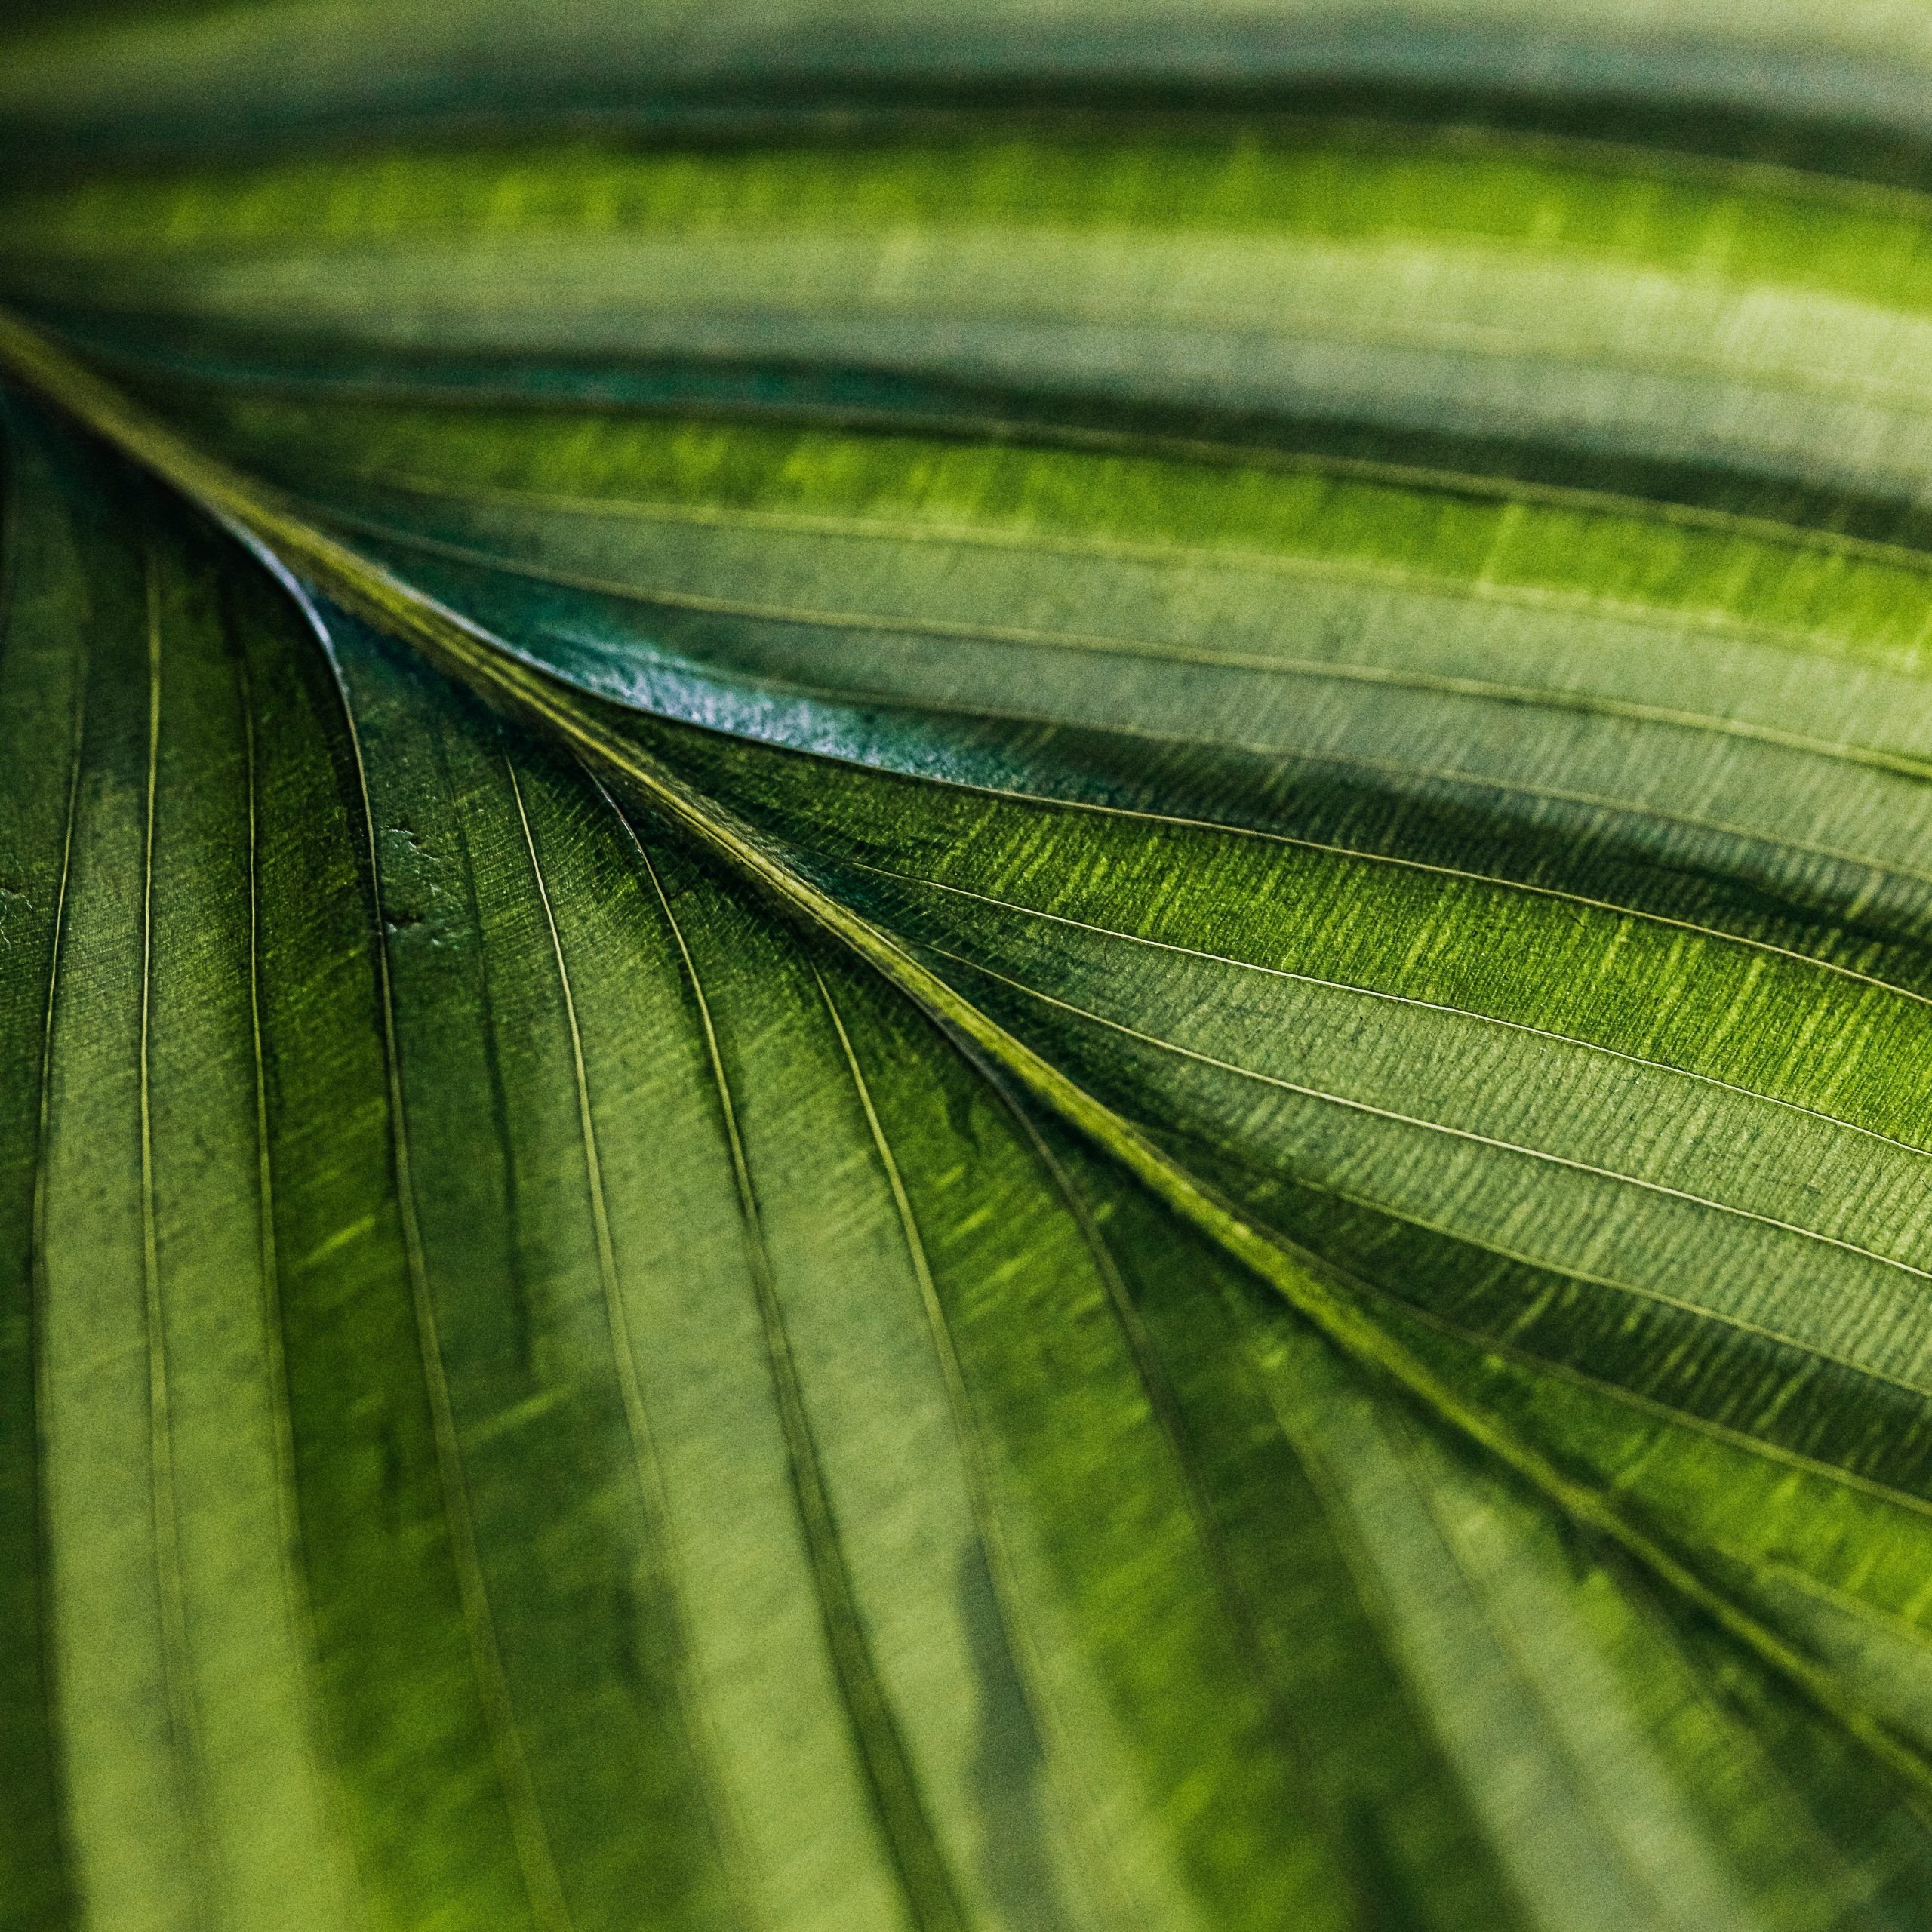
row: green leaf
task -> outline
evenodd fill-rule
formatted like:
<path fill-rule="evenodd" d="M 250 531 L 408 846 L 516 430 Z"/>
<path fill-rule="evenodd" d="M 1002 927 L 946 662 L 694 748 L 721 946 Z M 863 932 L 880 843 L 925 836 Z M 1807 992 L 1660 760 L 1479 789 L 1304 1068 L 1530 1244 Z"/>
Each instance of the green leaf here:
<path fill-rule="evenodd" d="M 1537 86 L 1489 20 L 1355 20 L 1289 52 L 1250 20 L 1205 14 L 1170 48 L 1017 7 L 924 45 L 910 17 L 747 16 L 673 51 L 670 22 L 569 8 L 539 58 L 509 14 L 386 13 L 377 61 L 344 58 L 354 8 L 272 7 L 36 29 L 0 88 L 7 515 L 0 677 L 0 1924 L 10 1927 L 1909 1927 L 1932 1906 L 1932 1516 L 1927 1094 L 1926 216 L 1919 109 L 1884 94 L 1858 9 L 1774 30 L 1710 14 L 1664 59 L 1580 8 L 1543 23 Z M 430 72 L 462 48 L 482 75 L 466 126 Z M 1755 34 L 1758 79 L 1706 77 Z"/>

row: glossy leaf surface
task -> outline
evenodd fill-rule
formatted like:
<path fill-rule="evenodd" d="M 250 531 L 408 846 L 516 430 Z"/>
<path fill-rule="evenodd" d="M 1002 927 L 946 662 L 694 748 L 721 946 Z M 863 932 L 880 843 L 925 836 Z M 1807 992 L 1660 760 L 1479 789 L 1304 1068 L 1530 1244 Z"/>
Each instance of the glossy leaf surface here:
<path fill-rule="evenodd" d="M 464 114 L 420 80 L 459 29 L 405 9 L 343 63 L 347 8 L 269 8 L 45 28 L 0 88 L 20 167 L 0 207 L 8 408 L 0 817 L 4 1062 L 0 1923 L 28 1927 L 1912 1927 L 1932 1904 L 1932 1464 L 1924 379 L 1929 221 L 1915 109 L 1882 100 L 1862 13 L 1690 21 L 1672 58 L 1632 53 L 1636 17 L 1389 21 L 1200 20 L 1158 51 L 1128 16 L 1023 11 L 920 48 L 904 20 L 746 14 L 675 58 L 633 22 L 568 9 L 546 68 L 488 9 L 461 31 L 481 78 Z M 1754 42 L 1730 93 L 1697 76 Z"/>

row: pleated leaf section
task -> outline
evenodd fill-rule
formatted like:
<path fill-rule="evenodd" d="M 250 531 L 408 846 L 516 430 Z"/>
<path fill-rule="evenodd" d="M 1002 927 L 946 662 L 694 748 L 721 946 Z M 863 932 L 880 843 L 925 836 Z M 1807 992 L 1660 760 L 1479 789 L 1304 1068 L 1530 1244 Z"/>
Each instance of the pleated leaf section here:
<path fill-rule="evenodd" d="M 0 285 L 232 470 L 220 496 L 111 412 L 92 415 L 257 547 L 22 402 L 8 418 L 0 746 L 0 1925 L 124 1927 L 1909 1927 L 1932 1906 L 1932 1593 L 1925 703 L 1927 204 L 1840 174 L 1466 128 L 1081 105 L 1060 113 L 884 114 L 806 138 L 730 114 L 688 135 L 324 154 L 20 183 L 0 205 Z M 630 45 L 586 11 L 582 46 Z"/>
<path fill-rule="evenodd" d="M 605 786 L 282 584 L 131 477 L 20 413 L 11 436 L 8 715 L 64 721 L 23 747 L 10 1046 L 41 1100 L 16 1128 L 29 1229 L 11 1327 L 30 1344 L 8 1524 L 32 1586 L 6 1777 L 20 1924 L 1045 1925 L 1906 1923 L 1927 1881 L 1923 1835 L 1896 1782 L 1791 1687 L 1626 1562 L 1567 1547 L 1540 1503 L 1347 1366 L 1257 1284 L 848 958 L 800 933 Z"/>

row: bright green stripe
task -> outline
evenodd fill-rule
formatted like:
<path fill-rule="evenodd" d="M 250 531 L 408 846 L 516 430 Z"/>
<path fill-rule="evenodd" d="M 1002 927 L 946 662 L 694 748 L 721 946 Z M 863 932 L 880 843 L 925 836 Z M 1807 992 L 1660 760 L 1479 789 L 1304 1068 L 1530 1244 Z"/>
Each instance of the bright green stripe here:
<path fill-rule="evenodd" d="M 295 405 L 241 396 L 214 418 L 251 459 L 288 475 L 309 494 L 497 553 L 650 586 L 732 545 L 801 552 L 811 540 L 820 565 L 835 569 L 848 552 L 910 570 L 957 547 L 962 565 L 984 552 L 983 573 L 1016 570 L 1029 553 L 1060 554 L 1090 571 L 1134 563 L 1176 571 L 1273 572 L 1283 587 L 1306 581 L 1312 565 L 1354 566 L 1374 582 L 1475 592 L 1497 605 L 1683 623 L 1689 634 L 1759 632 L 1792 648 L 1913 669 L 1921 660 L 1926 564 L 1915 552 L 1695 511 L 1429 475 L 1377 478 L 1317 457 L 1251 468 L 777 427 L 356 403 Z M 740 588 L 740 596 L 780 601 L 778 589 Z M 817 588 L 811 601 L 837 602 L 837 592 Z"/>
<path fill-rule="evenodd" d="M 1538 429 L 1583 451 L 1611 445 L 1699 462 L 1712 452 L 1795 475 L 1921 495 L 1927 269 L 1924 204 L 1760 169 L 1715 170 L 1611 151 L 1329 131 L 1295 139 L 1196 125 L 1052 140 L 993 121 L 958 139 L 628 156 L 595 146 L 245 167 L 165 182 L 110 180 L 15 209 L 15 287 L 88 306 L 107 301 L 392 347 L 801 358 L 929 369 L 1011 386 L 1219 401 L 1508 436 Z M 1808 569 L 1773 595 L 1817 612 L 1834 608 L 1829 573 Z M 1694 606 L 1723 580 L 1678 565 L 1679 595 Z M 1915 623 L 1901 609 L 1895 646 L 1915 649 Z M 36 260 L 63 235 L 81 253 Z"/>
<path fill-rule="evenodd" d="M 112 245 L 142 251 L 317 249 L 358 242 L 422 247 L 452 235 L 494 243 L 528 232 L 601 235 L 783 228 L 928 227 L 1001 223 L 1050 229 L 1253 235 L 1283 232 L 1340 240 L 1383 233 L 1453 235 L 1620 257 L 1635 263 L 1820 287 L 1912 309 L 1932 306 L 1932 272 L 1919 198 L 1807 177 L 1538 139 L 1420 131 L 1175 126 L 1152 141 L 1121 121 L 1099 118 L 1086 138 L 1069 142 L 994 120 L 949 143 L 908 139 L 842 151 L 820 146 L 639 155 L 583 143 L 515 151 L 273 161 L 245 169 L 100 179 L 64 194 L 21 199 L 0 218 L 13 245 L 101 254 Z"/>

